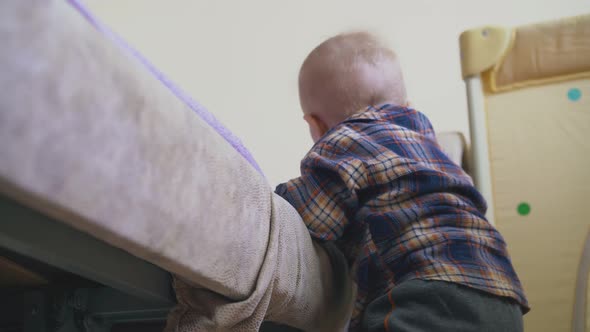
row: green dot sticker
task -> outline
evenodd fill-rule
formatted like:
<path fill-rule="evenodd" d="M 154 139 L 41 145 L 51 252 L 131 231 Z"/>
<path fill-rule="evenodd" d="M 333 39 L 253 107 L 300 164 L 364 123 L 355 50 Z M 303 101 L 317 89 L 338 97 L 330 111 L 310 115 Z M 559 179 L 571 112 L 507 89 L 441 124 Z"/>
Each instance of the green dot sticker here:
<path fill-rule="evenodd" d="M 577 101 L 581 99 L 582 94 L 580 89 L 576 88 L 571 88 L 570 90 L 569 88 L 567 95 L 569 100 L 572 101 Z"/>
<path fill-rule="evenodd" d="M 529 214 L 531 210 L 531 208 L 529 204 L 525 202 L 518 204 L 517 210 L 518 214 L 522 216 L 525 216 Z"/>

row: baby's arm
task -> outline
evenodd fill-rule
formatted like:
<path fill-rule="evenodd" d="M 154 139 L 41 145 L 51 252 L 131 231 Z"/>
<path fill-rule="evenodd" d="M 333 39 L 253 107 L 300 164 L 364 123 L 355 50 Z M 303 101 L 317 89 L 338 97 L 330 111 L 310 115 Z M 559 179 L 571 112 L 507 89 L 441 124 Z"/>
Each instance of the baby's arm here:
<path fill-rule="evenodd" d="M 315 155 L 304 161 L 304 174 L 300 177 L 278 186 L 275 192 L 291 204 L 301 216 L 313 237 L 320 240 L 331 241 L 339 239 L 353 218 L 357 208 L 357 200 L 355 192 L 346 185 L 337 169 L 339 165 L 338 161 L 329 160 L 319 155 Z"/>

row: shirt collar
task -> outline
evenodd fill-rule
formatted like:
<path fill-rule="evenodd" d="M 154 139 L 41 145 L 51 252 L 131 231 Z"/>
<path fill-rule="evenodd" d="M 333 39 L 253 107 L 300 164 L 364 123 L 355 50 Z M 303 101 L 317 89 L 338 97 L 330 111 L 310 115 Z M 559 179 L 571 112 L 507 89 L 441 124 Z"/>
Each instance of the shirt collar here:
<path fill-rule="evenodd" d="M 406 107 L 389 104 L 381 104 L 383 105 L 375 106 L 372 105 L 367 107 L 362 111 L 358 112 L 348 118 L 343 122 L 358 120 L 378 120 L 382 119 L 388 115 L 397 114 L 397 115 L 406 114 L 413 112 L 414 110 Z"/>

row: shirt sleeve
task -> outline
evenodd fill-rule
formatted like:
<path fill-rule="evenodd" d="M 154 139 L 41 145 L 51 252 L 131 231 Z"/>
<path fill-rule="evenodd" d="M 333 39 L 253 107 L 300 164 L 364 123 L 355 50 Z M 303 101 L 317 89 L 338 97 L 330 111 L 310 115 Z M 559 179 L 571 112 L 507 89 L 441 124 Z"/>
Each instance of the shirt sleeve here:
<path fill-rule="evenodd" d="M 354 186 L 350 186 L 350 177 L 347 171 L 349 162 L 345 160 L 335 160 L 312 154 L 302 164 L 303 175 L 288 182 L 280 185 L 276 189 L 276 193 L 285 199 L 297 210 L 313 237 L 320 240 L 331 241 L 339 239 L 343 234 L 348 225 L 353 221 L 358 205 Z"/>

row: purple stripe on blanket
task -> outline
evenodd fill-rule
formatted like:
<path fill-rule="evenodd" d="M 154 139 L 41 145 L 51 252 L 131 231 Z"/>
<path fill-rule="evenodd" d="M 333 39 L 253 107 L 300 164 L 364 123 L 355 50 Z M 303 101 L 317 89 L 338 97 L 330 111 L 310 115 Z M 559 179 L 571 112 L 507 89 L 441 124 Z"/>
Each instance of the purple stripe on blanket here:
<path fill-rule="evenodd" d="M 103 24 L 78 0 L 68 0 L 69 3 L 91 24 L 99 31 L 115 42 L 119 46 L 136 58 L 159 80 L 208 124 L 212 127 L 262 175 L 262 171 L 252 156 L 239 139 L 224 126 L 204 107 L 195 101 L 157 69 L 141 54 Z"/>

